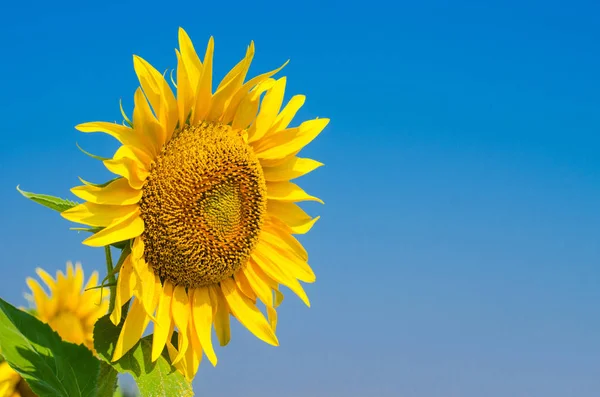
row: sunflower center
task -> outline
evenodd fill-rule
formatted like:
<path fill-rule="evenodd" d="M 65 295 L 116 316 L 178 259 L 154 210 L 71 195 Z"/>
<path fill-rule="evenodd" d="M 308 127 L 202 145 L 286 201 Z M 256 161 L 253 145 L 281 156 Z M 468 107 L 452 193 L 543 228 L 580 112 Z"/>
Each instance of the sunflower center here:
<path fill-rule="evenodd" d="M 191 288 L 217 283 L 230 276 L 245 264 L 257 242 L 266 209 L 266 187 L 262 169 L 257 158 L 239 134 L 233 131 L 228 125 L 205 122 L 200 125 L 187 127 L 177 131 L 154 162 L 143 191 L 140 207 L 145 227 L 143 235 L 145 259 L 162 279 Z"/>

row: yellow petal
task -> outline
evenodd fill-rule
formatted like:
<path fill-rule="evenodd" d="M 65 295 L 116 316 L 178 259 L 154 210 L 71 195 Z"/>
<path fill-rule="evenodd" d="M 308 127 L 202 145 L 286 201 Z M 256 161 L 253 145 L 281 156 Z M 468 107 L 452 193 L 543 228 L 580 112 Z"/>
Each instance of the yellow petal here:
<path fill-rule="evenodd" d="M 256 273 L 253 266 L 251 264 L 247 264 L 247 265 L 242 272 L 245 274 L 246 279 L 250 286 L 263 303 L 267 306 L 273 306 L 272 291 L 269 285 L 262 280 Z"/>
<path fill-rule="evenodd" d="M 149 171 L 144 164 L 147 160 L 140 160 L 141 152 L 136 148 L 128 146 L 121 146 L 117 151 L 112 159 L 104 160 L 103 163 L 107 169 L 117 175 L 125 177 L 129 182 L 130 186 L 136 189 L 141 189 L 149 173 Z"/>
<path fill-rule="evenodd" d="M 281 245 L 276 245 L 277 243 L 272 240 L 265 239 L 266 234 L 264 233 L 260 235 L 264 242 L 261 246 L 261 253 L 270 259 L 272 263 L 284 272 L 289 274 L 295 278 L 305 282 L 311 283 L 316 280 L 316 276 L 306 261 L 300 258 L 287 248 L 281 248 Z"/>
<path fill-rule="evenodd" d="M 203 64 L 201 77 L 200 77 L 196 91 L 196 100 L 194 108 L 193 121 L 194 124 L 198 123 L 204 119 L 208 113 L 211 103 L 212 91 L 212 70 L 214 47 L 214 38 L 211 36 L 208 43 Z"/>
<path fill-rule="evenodd" d="M 177 98 L 179 117 L 179 125 L 182 126 L 186 123 L 192 107 L 194 99 L 193 98 L 194 93 L 181 55 L 179 51 L 176 50 L 177 60 L 178 58 L 177 75 Z"/>
<path fill-rule="evenodd" d="M 184 359 L 186 371 L 185 374 L 187 380 L 191 382 L 196 374 L 200 364 L 202 357 L 202 347 L 196 336 L 196 330 L 192 321 L 188 322 L 188 334 L 191 338 L 191 346 L 187 350 Z"/>
<path fill-rule="evenodd" d="M 173 361 L 173 365 L 183 358 L 189 343 L 187 334 L 188 322 L 190 314 L 189 299 L 184 286 L 179 285 L 175 287 L 171 304 L 171 312 L 174 322 L 178 329 L 180 338 L 180 343 L 178 347 L 179 353 Z"/>
<path fill-rule="evenodd" d="M 103 187 L 99 187 L 91 185 L 85 185 L 72 188 L 71 191 L 75 196 L 92 203 L 110 205 L 128 205 L 138 203 L 142 195 L 142 191 L 130 187 L 128 181 L 123 178 L 119 178 Z"/>
<path fill-rule="evenodd" d="M 84 244 L 95 247 L 100 247 L 127 240 L 141 235 L 144 230 L 144 223 L 140 216 L 139 209 L 135 209 L 137 210 L 128 215 L 116 220 L 104 229 L 100 231 L 83 241 Z"/>
<path fill-rule="evenodd" d="M 285 91 L 286 82 L 286 78 L 285 76 L 276 81 L 272 88 L 268 90 L 262 102 L 260 111 L 255 122 L 248 130 L 249 138 L 249 142 L 251 143 L 261 139 L 271 127 L 277 116 L 282 104 Z"/>
<path fill-rule="evenodd" d="M 278 317 L 276 309 L 270 306 L 266 306 L 267 312 L 267 317 L 273 332 L 276 332 Z"/>
<path fill-rule="evenodd" d="M 280 268 L 267 258 L 261 255 L 260 252 L 269 251 L 264 249 L 263 245 L 259 243 L 260 247 L 257 246 L 255 253 L 252 254 L 252 259 L 260 268 L 268 276 L 278 283 L 286 286 L 292 290 L 306 305 L 310 307 L 310 302 L 304 290 L 296 278 L 288 274 L 285 270 Z"/>
<path fill-rule="evenodd" d="M 271 345 L 278 346 L 278 340 L 272 329 L 260 311 L 256 307 L 253 302 L 244 295 L 239 292 L 232 278 L 221 281 L 221 288 L 232 313 L 243 325 L 259 339 Z"/>
<path fill-rule="evenodd" d="M 121 267 L 118 277 L 115 298 L 115 305 L 113 311 L 109 317 L 114 325 L 118 325 L 121 320 L 122 307 L 128 300 L 132 298 L 133 294 L 135 279 L 134 275 L 132 273 L 133 271 L 131 259 L 131 255 L 128 255 Z"/>
<path fill-rule="evenodd" d="M 191 40 L 183 28 L 179 28 L 179 44 L 182 61 L 185 67 L 186 73 L 189 77 L 189 82 L 194 91 L 196 89 L 203 69 L 202 64 L 195 50 Z M 179 81 L 179 74 L 178 79 Z"/>
<path fill-rule="evenodd" d="M 146 152 L 154 159 L 160 152 L 166 140 L 166 133 L 160 123 L 155 117 L 141 88 L 138 88 L 134 95 L 133 125 L 136 132 L 141 135 L 140 140 L 144 141 Z M 151 163 L 145 163 L 146 169 L 149 169 Z M 151 157 L 147 159 L 151 161 Z"/>
<path fill-rule="evenodd" d="M 240 103 L 233 119 L 232 126 L 233 129 L 245 129 L 253 122 L 257 114 L 260 103 L 260 98 L 261 94 L 272 87 L 275 83 L 275 79 L 267 79 L 258 85 L 244 97 Z"/>
<path fill-rule="evenodd" d="M 138 207 L 138 204 L 125 206 L 117 205 L 101 205 L 100 204 L 86 203 L 80 204 L 68 210 L 62 212 L 61 216 L 70 221 L 91 226 L 95 226 L 106 227 L 117 220 L 127 216 L 137 211 Z"/>
<path fill-rule="evenodd" d="M 114 350 L 112 360 L 113 362 L 118 360 L 134 346 L 140 339 L 149 323 L 150 319 L 146 314 L 142 304 L 138 299 L 134 299 L 125 321 Z"/>
<path fill-rule="evenodd" d="M 274 216 L 288 226 L 291 232 L 295 234 L 303 234 L 308 232 L 320 217 L 312 218 L 295 203 L 275 200 L 268 200 L 267 209 L 269 216 Z"/>
<path fill-rule="evenodd" d="M 47 318 L 52 317 L 54 313 L 47 313 L 46 303 L 50 300 L 47 294 L 36 280 L 29 277 L 26 279 L 26 283 L 31 290 L 33 299 L 37 310 L 40 314 Z"/>
<path fill-rule="evenodd" d="M 112 136 L 124 145 L 130 145 L 135 147 L 139 147 L 143 146 L 138 135 L 129 127 L 114 123 L 104 122 L 87 122 L 89 123 L 78 124 L 75 128 L 80 131 L 85 133 L 102 132 Z"/>
<path fill-rule="evenodd" d="M 38 275 L 45 283 L 51 291 L 54 289 L 56 284 L 54 278 L 43 269 L 38 267 L 37 269 L 36 267 L 36 272 Z"/>
<path fill-rule="evenodd" d="M 171 316 L 171 306 L 174 287 L 169 281 L 165 281 L 159 301 L 158 306 L 153 337 L 152 352 L 152 362 L 156 361 L 161 354 L 167 342 L 172 323 Z"/>
<path fill-rule="evenodd" d="M 288 103 L 277 117 L 273 123 L 269 130 L 264 136 L 268 136 L 279 131 L 283 130 L 287 128 L 297 112 L 303 105 L 305 101 L 306 97 L 303 95 L 297 95 L 292 97 Z"/>
<path fill-rule="evenodd" d="M 274 167 L 264 167 L 263 170 L 266 180 L 271 182 L 282 181 L 288 181 L 299 177 L 309 173 L 323 165 L 322 163 L 311 159 L 292 156 L 286 162 Z"/>
<path fill-rule="evenodd" d="M 145 262 L 143 258 L 137 259 L 138 266 L 134 267 L 134 271 L 137 270 L 139 276 L 142 295 L 137 297 L 141 300 L 147 315 L 153 320 L 153 314 L 156 307 L 154 301 L 155 291 L 161 288 L 160 278 L 154 274 L 151 266 Z"/>
<path fill-rule="evenodd" d="M 165 137 L 168 140 L 173 132 L 177 122 L 177 103 L 171 89 L 161 73 L 146 61 L 140 57 L 134 55 L 134 68 L 140 82 L 140 84 L 154 111 L 157 116 L 159 122 L 163 128 Z"/>
<path fill-rule="evenodd" d="M 230 84 L 231 81 L 240 79 L 241 76 L 240 86 L 246 76 L 248 70 L 250 66 L 252 60 L 255 53 L 255 48 L 254 43 L 252 40 L 247 49 L 245 57 L 233 68 L 232 68 L 222 80 L 217 88 L 217 92 L 222 88 Z"/>
<path fill-rule="evenodd" d="M 215 330 L 221 346 L 226 346 L 230 340 L 230 312 L 228 304 L 219 286 L 209 285 L 209 291 L 212 307 L 217 309 L 213 314 Z"/>
<path fill-rule="evenodd" d="M 269 78 L 278 72 L 286 66 L 288 62 L 286 61 L 282 66 L 274 70 L 255 77 L 249 80 L 240 87 L 229 103 L 222 119 L 222 122 L 226 124 L 232 121 L 235 114 L 239 105 L 242 100 L 252 88 L 256 86 L 265 80 Z"/>
<path fill-rule="evenodd" d="M 248 281 L 243 271 L 239 271 L 234 274 L 234 280 L 238 289 L 247 297 L 254 302 L 256 302 L 256 294 L 253 290 Z"/>
<path fill-rule="evenodd" d="M 329 119 L 316 119 L 304 122 L 299 127 L 282 130 L 254 143 L 253 147 L 259 159 L 280 159 L 297 152 L 319 135 L 329 122 Z"/>
<path fill-rule="evenodd" d="M 194 288 L 191 304 L 194 327 L 199 341 L 207 357 L 214 367 L 217 363 L 217 358 L 212 345 L 211 334 L 213 320 L 212 315 L 212 308 L 210 296 L 207 287 Z"/>
<path fill-rule="evenodd" d="M 274 307 L 276 308 L 281 304 L 284 299 L 284 296 L 277 288 L 274 290 L 275 294 L 275 303 Z"/>
<path fill-rule="evenodd" d="M 210 110 L 207 117 L 207 120 L 220 120 L 224 115 L 224 109 L 231 100 L 233 96 L 241 86 L 249 68 L 254 52 L 253 43 L 246 53 L 246 57 L 235 66 L 225 77 L 219 85 L 212 99 Z"/>
<path fill-rule="evenodd" d="M 308 260 L 308 253 L 306 250 L 298 240 L 290 234 L 285 232 L 280 231 L 277 227 L 270 223 L 266 223 L 263 231 L 261 234 L 261 239 L 271 245 L 282 251 L 286 255 L 290 256 L 291 252 L 304 261 Z"/>
<path fill-rule="evenodd" d="M 270 200 L 275 200 L 287 202 L 314 201 L 324 204 L 322 200 L 316 197 L 309 195 L 297 185 L 291 182 L 284 181 L 286 182 L 267 182 L 267 198 Z"/>

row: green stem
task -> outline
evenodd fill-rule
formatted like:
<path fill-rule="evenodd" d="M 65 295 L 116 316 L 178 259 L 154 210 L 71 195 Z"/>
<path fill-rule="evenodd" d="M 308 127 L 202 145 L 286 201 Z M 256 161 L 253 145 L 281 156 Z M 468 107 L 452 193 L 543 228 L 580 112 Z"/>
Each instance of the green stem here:
<path fill-rule="evenodd" d="M 110 294 L 109 313 L 112 313 L 115 305 L 116 293 L 116 280 L 115 276 L 113 272 L 113 265 L 111 253 L 109 245 L 104 247 L 105 251 L 107 271 L 108 278 L 110 286 Z"/>

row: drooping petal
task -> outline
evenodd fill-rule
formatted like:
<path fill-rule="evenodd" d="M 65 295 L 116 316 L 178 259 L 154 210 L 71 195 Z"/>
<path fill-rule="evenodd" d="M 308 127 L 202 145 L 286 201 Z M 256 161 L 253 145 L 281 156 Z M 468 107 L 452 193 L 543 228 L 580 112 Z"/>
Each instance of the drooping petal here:
<path fill-rule="evenodd" d="M 119 218 L 102 230 L 83 241 L 84 244 L 95 247 L 100 247 L 127 240 L 141 235 L 144 230 L 144 223 L 140 216 L 139 208 L 130 214 L 121 218 Z"/>
<path fill-rule="evenodd" d="M 184 361 L 186 370 L 186 376 L 187 380 L 191 382 L 196 374 L 198 370 L 202 357 L 202 346 L 199 341 L 196 335 L 197 333 L 193 321 L 189 321 L 188 326 L 188 335 L 190 335 L 191 341 L 191 346 L 189 346 L 187 350 L 183 361 Z"/>
<path fill-rule="evenodd" d="M 209 292 L 214 313 L 213 312 L 215 330 L 221 346 L 225 346 L 229 343 L 231 335 L 230 330 L 230 310 L 227 302 L 220 287 L 215 285 L 209 285 Z"/>
<path fill-rule="evenodd" d="M 184 286 L 179 285 L 175 287 L 171 304 L 171 312 L 174 322 L 178 329 L 180 338 L 179 339 L 180 343 L 178 347 L 179 352 L 177 356 L 173 361 L 173 365 L 183 358 L 188 347 L 189 343 L 187 332 L 189 319 L 190 315 L 189 298 Z"/>
<path fill-rule="evenodd" d="M 248 264 L 242 272 L 244 273 L 245 277 L 250 286 L 263 303 L 268 306 L 273 306 L 272 291 L 269 285 L 262 280 L 256 273 L 252 265 Z"/>
<path fill-rule="evenodd" d="M 148 326 L 150 319 L 146 314 L 142 304 L 138 299 L 134 299 L 123 326 L 113 353 L 112 361 L 114 362 L 118 360 L 134 346 L 141 338 L 145 329 Z"/>
<path fill-rule="evenodd" d="M 121 266 L 121 268 L 118 277 L 115 298 L 115 305 L 113 311 L 109 317 L 114 325 L 118 325 L 121 322 L 122 306 L 132 298 L 136 279 L 133 274 L 133 270 L 131 260 L 131 255 L 128 255 Z"/>
<path fill-rule="evenodd" d="M 243 271 L 237 271 L 233 276 L 237 287 L 244 295 L 254 302 L 256 302 L 256 293 L 252 288 L 245 275 Z"/>
<path fill-rule="evenodd" d="M 152 352 L 152 362 L 156 361 L 161 354 L 167 342 L 172 324 L 171 315 L 171 306 L 174 287 L 171 282 L 165 281 L 159 301 L 157 311 L 154 331 L 153 335 Z"/>
<path fill-rule="evenodd" d="M 156 306 L 154 300 L 156 290 L 161 288 L 160 278 L 154 274 L 152 268 L 143 258 L 139 258 L 133 263 L 138 265 L 134 267 L 134 271 L 136 271 L 139 277 L 140 282 L 139 285 L 140 288 L 136 288 L 136 291 L 140 291 L 142 293 L 138 293 L 138 298 L 141 300 L 147 315 L 154 320 L 153 315 Z"/>
<path fill-rule="evenodd" d="M 207 357 L 214 367 L 217 363 L 217 358 L 213 348 L 211 337 L 211 332 L 213 321 L 213 311 L 209 292 L 207 287 L 199 287 L 194 289 L 191 303 L 192 311 L 192 316 L 197 337 Z"/>
<path fill-rule="evenodd" d="M 253 302 L 240 292 L 237 288 L 233 279 L 226 279 L 221 282 L 221 288 L 233 315 L 249 330 L 259 339 L 269 344 L 276 346 L 278 345 L 278 340 L 271 327 L 262 314 L 256 307 Z"/>

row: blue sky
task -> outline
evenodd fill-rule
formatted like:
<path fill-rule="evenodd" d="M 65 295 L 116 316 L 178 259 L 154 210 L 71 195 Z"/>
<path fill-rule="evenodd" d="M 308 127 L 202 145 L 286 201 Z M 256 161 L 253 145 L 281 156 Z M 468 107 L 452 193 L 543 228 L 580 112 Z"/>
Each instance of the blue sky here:
<path fill-rule="evenodd" d="M 323 198 L 327 205 L 309 205 L 306 210 L 323 217 L 303 240 L 318 278 L 316 284 L 307 286 L 313 305 L 309 310 L 289 292 L 280 313 L 279 348 L 265 345 L 236 324 L 230 346 L 218 350 L 219 364 L 215 369 L 205 360 L 193 385 L 200 395 L 289 396 L 526 397 L 600 396 L 600 210 L 600 69 L 598 3 L 577 1 L 465 2 L 340 2 L 173 2 L 15 3 L 5 7 L 0 16 L 2 144 L 0 148 L 1 248 L 0 295 L 15 304 L 24 304 L 25 280 L 38 265 L 50 270 L 64 267 L 66 260 L 81 260 L 87 272 L 104 266 L 102 250 L 81 246 L 83 236 L 67 229 L 71 226 L 57 215 L 18 196 L 16 188 L 65 196 L 80 176 L 96 182 L 107 178 L 100 164 L 79 153 L 75 141 L 91 152 L 107 155 L 117 146 L 108 138 L 80 134 L 72 127 L 82 121 L 119 120 L 118 98 L 130 113 L 136 83 L 131 54 L 139 54 L 161 70 L 176 66 L 177 27 L 183 26 L 201 49 L 212 34 L 216 42 L 215 75 L 221 77 L 241 57 L 249 40 L 255 40 L 257 51 L 251 73 L 260 73 L 291 59 L 283 74 L 288 75 L 288 96 L 301 93 L 309 97 L 297 120 L 327 116 L 333 121 L 304 153 L 327 164 L 299 182 L 306 190 Z"/>

